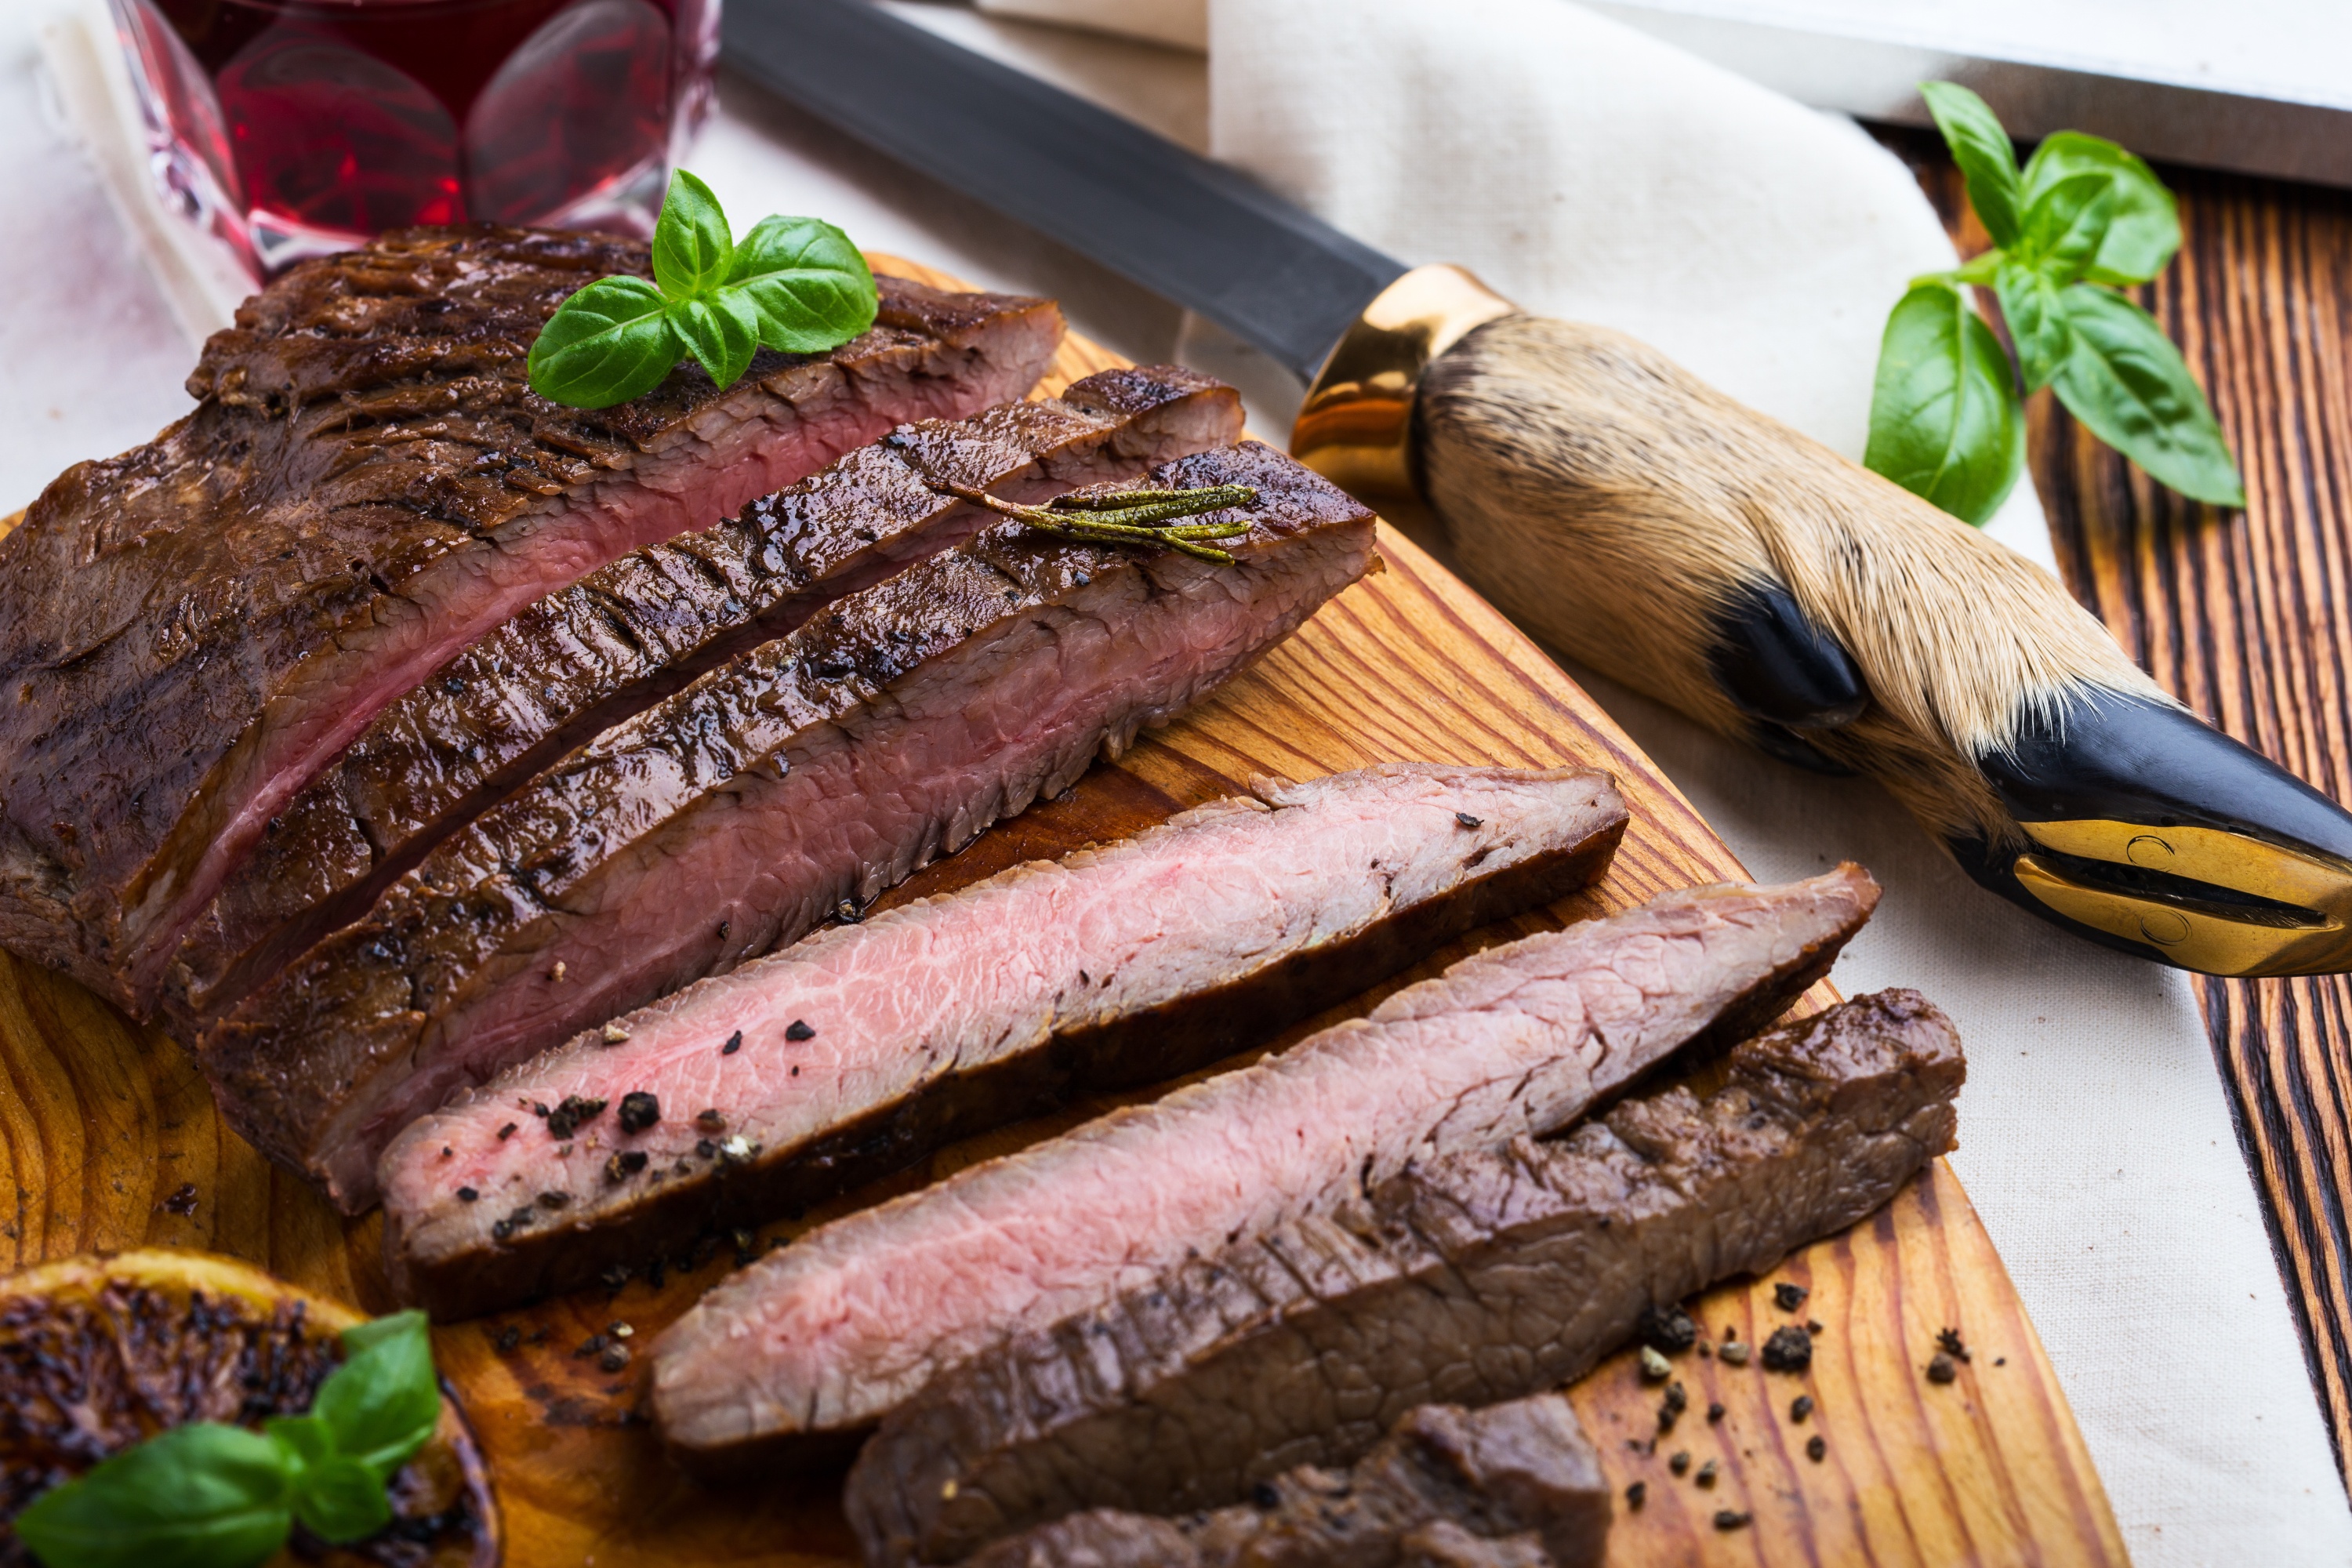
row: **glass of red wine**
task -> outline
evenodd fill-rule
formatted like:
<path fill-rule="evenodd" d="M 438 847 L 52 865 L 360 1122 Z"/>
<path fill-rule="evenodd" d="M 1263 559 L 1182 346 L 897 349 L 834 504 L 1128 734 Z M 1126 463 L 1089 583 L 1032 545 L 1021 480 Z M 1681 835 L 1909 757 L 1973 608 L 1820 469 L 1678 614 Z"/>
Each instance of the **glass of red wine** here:
<path fill-rule="evenodd" d="M 304 258 L 347 249 L 385 230 L 412 225 L 488 221 L 650 233 L 674 156 L 698 124 L 709 104 L 721 0 L 110 0 L 148 131 L 151 165 L 168 199 L 236 253 L 258 279 Z"/>

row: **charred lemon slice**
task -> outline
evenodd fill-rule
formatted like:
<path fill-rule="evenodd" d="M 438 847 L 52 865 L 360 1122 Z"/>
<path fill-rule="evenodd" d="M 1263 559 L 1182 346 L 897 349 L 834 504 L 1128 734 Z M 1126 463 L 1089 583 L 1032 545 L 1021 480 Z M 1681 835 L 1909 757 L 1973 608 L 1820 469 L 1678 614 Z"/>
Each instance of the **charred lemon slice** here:
<path fill-rule="evenodd" d="M 301 1414 L 342 1358 L 339 1334 L 364 1319 L 338 1303 L 310 1294 L 234 1259 L 205 1252 L 152 1248 L 74 1258 L 0 1278 L 0 1568 L 36 1568 L 8 1524 L 40 1494 L 155 1433 L 192 1422 L 213 1421 L 257 1427 L 268 1417 Z M 381 1535 L 349 1546 L 330 1546 L 298 1529 L 285 1556 L 341 1568 L 491 1568 L 500 1556 L 499 1520 L 478 1445 L 446 1385 L 436 1435 L 394 1478 L 387 1489 L 394 1521 Z"/>

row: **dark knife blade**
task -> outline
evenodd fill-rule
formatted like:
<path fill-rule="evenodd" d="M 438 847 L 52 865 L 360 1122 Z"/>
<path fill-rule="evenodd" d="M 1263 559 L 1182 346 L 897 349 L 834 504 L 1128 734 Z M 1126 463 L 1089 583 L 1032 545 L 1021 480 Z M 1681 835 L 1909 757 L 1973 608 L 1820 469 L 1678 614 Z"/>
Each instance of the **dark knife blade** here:
<path fill-rule="evenodd" d="M 1250 180 L 1076 97 L 951 43 L 860 0 L 732 0 L 722 21 L 723 53 L 730 66 L 859 140 L 1215 321 L 1310 381 L 1334 345 L 1368 303 L 1408 268 L 1292 205 Z"/>

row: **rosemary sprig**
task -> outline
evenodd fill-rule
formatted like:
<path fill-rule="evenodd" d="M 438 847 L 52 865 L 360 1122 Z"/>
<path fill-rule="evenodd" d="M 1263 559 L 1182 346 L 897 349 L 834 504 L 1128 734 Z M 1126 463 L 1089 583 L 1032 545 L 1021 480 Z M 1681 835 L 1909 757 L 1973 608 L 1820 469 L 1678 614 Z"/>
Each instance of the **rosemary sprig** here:
<path fill-rule="evenodd" d="M 1181 519 L 1256 502 L 1257 491 L 1249 486 L 1221 485 L 1178 490 L 1132 490 L 1061 497 L 1044 508 L 1013 503 L 980 490 L 952 485 L 931 487 L 1056 536 L 1087 542 L 1160 545 L 1219 565 L 1234 564 L 1231 553 L 1196 542 L 1244 535 L 1251 526 L 1246 521 L 1182 524 Z"/>

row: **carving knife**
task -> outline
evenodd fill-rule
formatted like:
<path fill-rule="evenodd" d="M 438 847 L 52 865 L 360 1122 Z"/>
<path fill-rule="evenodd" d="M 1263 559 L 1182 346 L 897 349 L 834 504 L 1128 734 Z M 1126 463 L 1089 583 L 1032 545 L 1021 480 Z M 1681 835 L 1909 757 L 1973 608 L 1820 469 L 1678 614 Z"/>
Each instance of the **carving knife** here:
<path fill-rule="evenodd" d="M 2048 574 L 1907 492 L 1719 393 L 1623 333 L 1526 314 L 1455 266 L 1407 267 L 1300 211 L 1246 178 L 1094 106 L 856 0 L 730 0 L 722 22 L 725 58 L 740 71 L 856 138 L 1225 327 L 1295 371 L 1310 387 L 1290 438 L 1296 457 L 1370 501 L 1415 491 L 1443 521 L 1469 581 L 1521 624 L 1564 652 L 1787 763 L 1876 778 L 1985 886 L 2063 929 L 2123 952 L 2207 973 L 2257 975 L 2352 971 L 2352 814 L 2170 700 Z"/>

